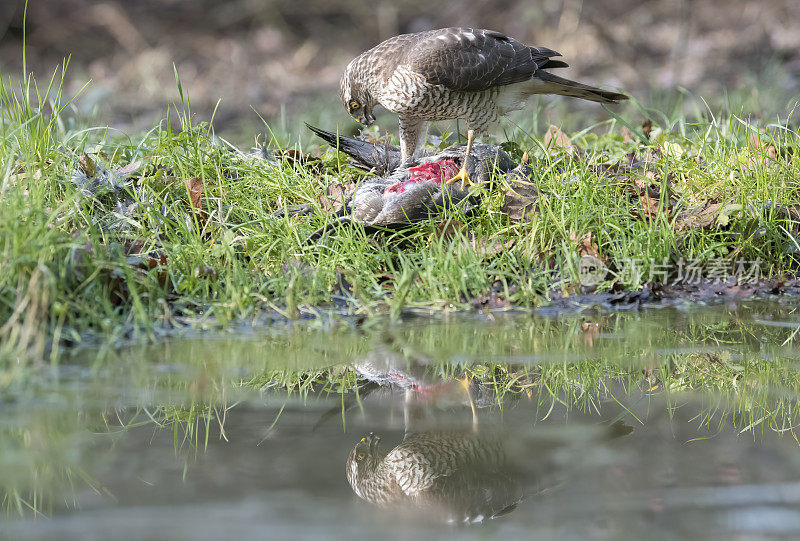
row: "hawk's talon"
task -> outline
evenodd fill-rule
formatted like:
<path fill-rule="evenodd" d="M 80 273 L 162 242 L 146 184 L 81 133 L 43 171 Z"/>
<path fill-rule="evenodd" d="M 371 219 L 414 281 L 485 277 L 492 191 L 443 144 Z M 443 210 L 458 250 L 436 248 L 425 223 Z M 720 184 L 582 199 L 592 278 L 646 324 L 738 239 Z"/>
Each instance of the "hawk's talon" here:
<path fill-rule="evenodd" d="M 470 156 L 474 139 L 474 131 L 471 129 L 468 130 L 467 142 L 464 159 L 460 171 L 453 177 L 447 180 L 445 184 L 449 185 L 458 180 L 461 180 L 461 190 L 465 190 L 469 186 L 474 184 L 469 177 L 467 170 L 467 162 Z"/>
<path fill-rule="evenodd" d="M 472 415 L 472 424 L 473 430 L 477 432 L 478 428 L 478 423 L 477 410 L 472 395 L 471 388 L 472 378 L 466 374 L 462 379 L 456 378 L 456 381 L 462 386 L 466 393 Z"/>
<path fill-rule="evenodd" d="M 461 180 L 461 190 L 465 190 L 469 186 L 474 185 L 469 176 L 465 167 L 462 167 L 458 173 L 453 177 L 445 181 L 445 184 L 449 185 L 457 181 Z"/>

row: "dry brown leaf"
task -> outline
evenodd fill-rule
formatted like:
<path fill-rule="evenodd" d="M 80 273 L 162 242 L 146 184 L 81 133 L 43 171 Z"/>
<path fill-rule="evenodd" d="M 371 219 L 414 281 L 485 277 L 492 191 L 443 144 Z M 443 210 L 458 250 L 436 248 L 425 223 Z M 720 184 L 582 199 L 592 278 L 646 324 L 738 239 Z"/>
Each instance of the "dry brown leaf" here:
<path fill-rule="evenodd" d="M 327 194 L 320 194 L 318 198 L 320 203 L 320 207 L 323 212 L 330 212 L 334 211 L 334 204 L 329 198 Z M 330 187 L 327 189 L 330 190 Z"/>
<path fill-rule="evenodd" d="M 643 135 L 649 139 L 650 134 L 652 130 L 652 121 L 649 119 L 645 119 L 642 124 L 642 131 Z"/>
<path fill-rule="evenodd" d="M 376 281 L 380 287 L 390 290 L 395 288 L 396 277 L 394 273 L 386 272 L 381 274 L 380 274 L 375 277 Z"/>
<path fill-rule="evenodd" d="M 319 198 L 322 210 L 326 212 L 338 212 L 343 206 L 347 195 L 355 189 L 355 183 L 344 186 L 339 184 L 329 184 L 326 190 L 326 193 L 320 196 Z"/>
<path fill-rule="evenodd" d="M 638 195 L 651 188 L 657 190 L 657 188 L 660 184 L 660 179 L 658 173 L 648 169 L 641 173 L 635 172 L 630 175 L 630 178 L 636 190 L 636 194 Z"/>
<path fill-rule="evenodd" d="M 652 197 L 645 191 L 640 197 L 640 202 L 644 210 L 645 214 L 651 218 L 655 218 L 658 214 L 659 208 L 659 198 Z"/>
<path fill-rule="evenodd" d="M 145 244 L 143 240 L 139 239 L 133 240 L 128 240 L 123 243 L 123 252 L 126 256 L 131 255 L 136 255 L 141 253 L 143 248 Z"/>
<path fill-rule="evenodd" d="M 674 206 L 674 202 L 672 198 L 668 197 L 662 202 L 661 197 L 661 190 L 652 185 L 641 190 L 639 197 L 639 201 L 646 217 L 654 218 L 660 213 L 672 214 Z"/>
<path fill-rule="evenodd" d="M 143 165 L 143 161 L 134 161 L 124 166 L 114 169 L 114 173 L 117 177 L 122 178 L 126 178 L 140 169 Z"/>
<path fill-rule="evenodd" d="M 634 141 L 634 139 L 632 135 L 631 130 L 625 126 L 622 126 L 620 130 L 623 140 L 623 142 L 628 143 L 630 143 Z"/>
<path fill-rule="evenodd" d="M 632 211 L 635 216 L 654 218 L 659 212 L 659 208 L 663 212 L 671 213 L 676 202 L 672 192 L 669 188 L 669 175 L 668 178 L 666 196 L 662 204 L 662 191 L 664 187 L 660 174 L 653 170 L 646 169 L 643 171 L 632 171 L 622 178 L 626 180 L 625 191 L 629 197 L 637 199 L 641 205 L 642 211 Z"/>
<path fill-rule="evenodd" d="M 451 240 L 465 227 L 464 223 L 458 220 L 448 220 L 437 224 L 436 230 L 436 237 L 447 240 Z"/>
<path fill-rule="evenodd" d="M 89 178 L 93 178 L 96 173 L 96 165 L 93 159 L 86 153 L 81 153 L 79 159 L 79 167 L 82 172 Z"/>
<path fill-rule="evenodd" d="M 594 340 L 599 337 L 600 329 L 600 325 L 598 322 L 588 321 L 584 321 L 581 325 L 581 332 L 582 330 L 584 344 L 590 347 L 594 347 Z"/>
<path fill-rule="evenodd" d="M 748 140 L 748 145 L 750 153 L 745 164 L 742 169 L 756 170 L 771 166 L 778 162 L 779 157 L 790 158 L 791 153 L 784 150 L 779 150 L 769 139 L 769 132 L 763 127 L 756 133 L 751 134 Z"/>
<path fill-rule="evenodd" d="M 125 259 L 130 267 L 146 272 L 157 268 L 157 278 L 160 285 L 165 286 L 168 278 L 167 265 L 167 259 L 166 255 L 160 252 L 151 252 L 149 253 L 143 253 L 135 255 L 130 255 Z"/>
<path fill-rule="evenodd" d="M 114 306 L 117 306 L 128 301 L 130 296 L 127 284 L 123 277 L 118 275 L 112 275 L 108 277 L 107 289 L 109 294 L 109 299 Z"/>
<path fill-rule="evenodd" d="M 715 198 L 709 198 L 709 196 L 705 194 L 693 191 L 688 193 L 685 197 L 685 201 L 688 203 L 687 206 L 694 208 L 702 207 L 710 201 L 715 201 Z"/>
<path fill-rule="evenodd" d="M 760 128 L 758 133 L 751 134 L 749 138 L 749 147 L 756 155 L 768 158 L 776 162 L 778 158 L 778 151 L 774 144 L 773 144 L 765 138 L 769 135 L 766 129 L 762 127 Z"/>
<path fill-rule="evenodd" d="M 745 164 L 740 167 L 741 170 L 749 170 L 754 171 L 762 169 L 766 167 L 770 167 L 774 165 L 774 160 L 763 154 L 758 155 L 752 155 L 748 156 Z"/>
<path fill-rule="evenodd" d="M 577 248 L 580 256 L 590 256 L 600 258 L 599 248 L 598 245 L 592 242 L 592 233 L 590 232 L 581 237 L 574 233 L 569 234 L 572 242 Z"/>
<path fill-rule="evenodd" d="M 776 210 L 778 213 L 788 217 L 793 220 L 800 221 L 800 205 L 777 205 Z"/>
<path fill-rule="evenodd" d="M 674 226 L 675 231 L 684 231 L 694 229 L 707 229 L 715 224 L 723 204 L 709 200 L 704 205 L 683 211 L 679 214 Z"/>
<path fill-rule="evenodd" d="M 519 180 L 515 180 L 509 183 L 510 187 L 504 194 L 504 201 L 501 210 L 507 214 L 511 220 L 518 221 L 522 220 L 534 213 L 536 209 L 536 205 L 539 195 L 538 190 L 534 184 L 530 182 Z"/>
<path fill-rule="evenodd" d="M 202 201 L 203 183 L 201 177 L 193 177 L 187 180 L 187 185 L 189 193 L 191 205 L 196 212 L 202 212 Z"/>
<path fill-rule="evenodd" d="M 550 125 L 544 137 L 544 146 L 552 151 L 562 151 L 570 155 L 574 155 L 578 154 L 579 148 L 573 144 L 568 136 L 555 125 Z"/>

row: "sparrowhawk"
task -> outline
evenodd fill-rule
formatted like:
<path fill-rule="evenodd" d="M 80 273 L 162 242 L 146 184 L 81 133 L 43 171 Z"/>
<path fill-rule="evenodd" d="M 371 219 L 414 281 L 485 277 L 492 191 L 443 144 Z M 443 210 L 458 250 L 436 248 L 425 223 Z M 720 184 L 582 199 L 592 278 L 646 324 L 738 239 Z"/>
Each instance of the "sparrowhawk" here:
<path fill-rule="evenodd" d="M 522 497 L 521 489 L 510 474 L 500 440 L 490 437 L 482 438 L 471 432 L 420 432 L 406 435 L 404 440 L 388 452 L 380 450 L 380 438 L 371 433 L 356 444 L 347 459 L 346 472 L 348 481 L 356 494 L 362 499 L 382 507 L 414 507 L 450 522 L 477 522 L 503 515 L 514 509 Z"/>
<path fill-rule="evenodd" d="M 568 66 L 566 62 L 552 59 L 560 54 L 546 47 L 531 47 L 497 31 L 455 27 L 395 36 L 364 52 L 349 63 L 340 81 L 340 96 L 345 107 L 355 119 L 369 126 L 374 121 L 373 108 L 379 104 L 398 115 L 402 160 L 407 160 L 415 151 L 425 121 L 464 119 L 470 131 L 482 133 L 501 116 L 523 107 L 527 98 L 534 94 L 559 94 L 604 103 L 614 103 L 627 98 L 624 94 L 604 90 L 556 76 L 543 70 Z"/>

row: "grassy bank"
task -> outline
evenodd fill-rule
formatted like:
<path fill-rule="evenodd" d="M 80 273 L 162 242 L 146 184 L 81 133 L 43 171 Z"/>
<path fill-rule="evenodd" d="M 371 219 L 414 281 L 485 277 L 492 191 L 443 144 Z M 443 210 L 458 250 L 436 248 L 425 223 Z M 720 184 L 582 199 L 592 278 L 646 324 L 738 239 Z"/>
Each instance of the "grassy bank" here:
<path fill-rule="evenodd" d="M 731 275 L 738 261 L 757 262 L 761 276 L 794 275 L 798 263 L 800 215 L 800 137 L 790 121 L 761 132 L 757 124 L 734 114 L 673 117 L 640 108 L 568 137 L 554 130 L 547 139 L 520 128 L 508 133 L 505 146 L 517 160 L 527 151 L 535 172 L 533 180 L 541 194 L 524 217 L 503 209 L 509 186 L 484 189 L 479 210 L 468 217 L 452 212 L 404 231 L 368 235 L 358 224 L 338 228 L 317 244 L 306 242 L 308 234 L 329 222 L 342 194 L 365 177 L 327 146 L 314 158 L 299 151 L 317 152 L 312 138 L 303 134 L 304 148 L 281 149 L 271 140 L 271 158 L 233 147 L 213 135 L 213 118 L 198 124 L 178 83 L 182 102 L 147 134 L 132 135 L 84 125 L 61 90 L 64 70 L 58 70 L 46 86 L 0 74 L 0 270 L 0 359 L 56 361 L 60 346 L 83 342 L 87 336 L 153 338 L 162 330 L 185 326 L 224 326 L 235 320 L 252 321 L 264 315 L 293 318 L 332 309 L 356 315 L 398 314 L 407 306 L 444 310 L 482 306 L 535 306 L 553 297 L 582 293 L 578 272 L 581 255 L 598 256 L 610 269 L 598 290 L 637 289 L 651 279 L 674 281 L 682 262 L 693 261 L 708 274 L 721 263 Z M 305 216 L 282 215 L 279 210 L 290 205 L 310 205 L 313 211 Z M 623 278 L 625 262 L 636 261 L 639 272 Z"/>

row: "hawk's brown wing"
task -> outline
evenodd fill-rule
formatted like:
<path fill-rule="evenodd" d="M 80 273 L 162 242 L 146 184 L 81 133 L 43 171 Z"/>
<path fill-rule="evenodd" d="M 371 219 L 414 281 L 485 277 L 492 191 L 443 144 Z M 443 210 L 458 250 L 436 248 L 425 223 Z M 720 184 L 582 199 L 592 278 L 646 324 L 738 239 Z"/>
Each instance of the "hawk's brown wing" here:
<path fill-rule="evenodd" d="M 421 34 L 417 43 L 406 43 L 405 62 L 411 70 L 424 76 L 428 83 L 441 85 L 451 90 L 464 91 L 481 91 L 492 87 L 510 84 L 527 80 L 540 68 L 566 67 L 567 63 L 549 59 L 560 54 L 547 48 L 529 47 L 514 39 L 496 31 L 467 28 L 447 28 Z"/>

